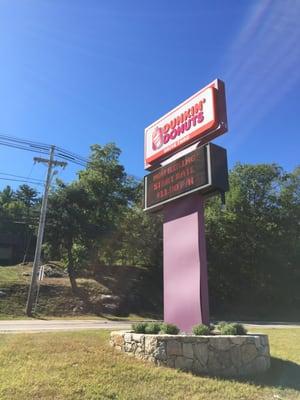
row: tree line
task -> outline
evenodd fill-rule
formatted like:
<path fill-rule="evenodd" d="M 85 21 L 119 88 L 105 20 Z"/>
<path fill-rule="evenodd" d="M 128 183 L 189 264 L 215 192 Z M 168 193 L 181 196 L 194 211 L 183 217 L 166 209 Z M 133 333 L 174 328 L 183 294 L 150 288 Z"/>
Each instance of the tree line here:
<path fill-rule="evenodd" d="M 294 310 L 300 306 L 300 166 L 288 173 L 276 164 L 237 164 L 229 173 L 230 189 L 226 197 L 226 208 L 222 209 L 220 199 L 216 197 L 206 201 L 206 234 L 208 257 L 210 300 L 212 310 L 253 310 L 284 310 L 288 307 Z M 94 271 L 102 265 L 127 265 L 141 266 L 152 270 L 157 276 L 161 276 L 162 262 L 162 216 L 158 214 L 148 214 L 143 211 L 143 187 L 141 182 L 127 174 L 120 162 L 120 150 L 115 144 L 92 145 L 88 166 L 80 172 L 75 180 L 67 184 L 57 179 L 55 189 L 50 193 L 43 253 L 45 259 L 63 260 L 67 268 L 73 291 L 77 291 L 76 278 L 83 270 Z M 22 185 L 15 191 L 8 186 L 0 192 L 0 233 L 20 235 L 27 238 L 32 236 L 34 241 L 41 199 L 35 190 L 27 185 Z"/>

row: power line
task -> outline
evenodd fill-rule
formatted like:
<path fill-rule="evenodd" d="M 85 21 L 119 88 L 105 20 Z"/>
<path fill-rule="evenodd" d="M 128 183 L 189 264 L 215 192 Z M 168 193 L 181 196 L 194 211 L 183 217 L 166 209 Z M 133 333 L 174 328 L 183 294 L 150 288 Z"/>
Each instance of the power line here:
<path fill-rule="evenodd" d="M 10 176 L 10 177 L 26 179 L 26 180 L 35 181 L 42 183 L 44 183 L 44 180 L 36 178 L 29 178 L 29 176 L 25 177 L 27 176 L 22 176 L 8 173 L 0 172 L 0 175 Z"/>
<path fill-rule="evenodd" d="M 27 179 L 29 179 L 30 178 L 34 168 L 35 164 L 34 161 L 33 163 L 30 170 L 29 175 L 28 173 Z"/>
<path fill-rule="evenodd" d="M 17 182 L 28 183 L 35 185 L 42 186 L 44 186 L 44 184 L 40 182 L 36 182 L 23 179 L 24 180 L 18 179 L 8 178 L 0 177 L 0 180 L 11 181 Z"/>
<path fill-rule="evenodd" d="M 86 163 L 90 161 L 86 158 L 72 152 L 68 150 L 62 149 L 64 148 L 57 147 L 57 150 L 61 152 L 84 162 Z"/>
<path fill-rule="evenodd" d="M 47 149 L 50 149 L 51 147 L 52 146 L 44 143 L 43 143 L 26 139 L 21 139 L 17 137 L 9 135 L 6 135 L 0 134 L 0 137 L 6 140 L 13 141 L 21 143 L 26 143 L 31 144 L 37 146 L 43 147 Z"/>
<path fill-rule="evenodd" d="M 16 137 L 5 135 L 0 134 L 0 144 L 10 147 L 24 150 L 33 152 L 37 152 L 48 155 L 52 146 L 44 143 L 36 142 L 30 140 L 22 139 Z M 72 152 L 64 149 L 60 147 L 56 147 L 56 157 L 66 159 L 71 162 L 81 166 L 86 167 L 87 163 L 89 162 L 88 159 Z"/>
<path fill-rule="evenodd" d="M 57 153 L 56 152 L 56 157 L 69 161 L 80 166 L 86 167 L 87 166 L 87 162 L 82 161 L 78 160 L 74 157 L 65 154 Z"/>
<path fill-rule="evenodd" d="M 2 140 L 0 140 L 0 144 L 5 146 L 19 149 L 33 152 L 37 153 L 37 149 L 34 149 L 24 145 L 12 143 L 6 142 Z M 38 151 L 43 154 L 48 154 L 48 152 L 40 150 Z"/>
<path fill-rule="evenodd" d="M 27 151 L 49 155 L 49 152 L 51 148 L 51 145 L 43 143 L 30 140 L 17 138 L 17 137 L 0 134 L 0 145 L 2 145 Z M 55 157 L 65 160 L 82 167 L 86 168 L 90 164 L 90 160 L 87 158 L 79 155 L 63 148 L 55 146 Z M 130 175 L 139 181 L 142 179 L 132 175 Z"/>

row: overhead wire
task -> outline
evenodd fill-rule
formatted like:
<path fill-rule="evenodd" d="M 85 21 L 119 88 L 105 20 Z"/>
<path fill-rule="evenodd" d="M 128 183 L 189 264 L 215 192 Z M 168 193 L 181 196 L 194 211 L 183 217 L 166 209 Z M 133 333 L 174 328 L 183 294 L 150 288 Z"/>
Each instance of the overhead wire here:
<path fill-rule="evenodd" d="M 50 149 L 51 145 L 39 142 L 26 139 L 21 139 L 17 137 L 9 135 L 6 135 L 0 134 L 0 138 L 6 140 L 13 141 L 21 143 L 25 143 L 35 145 L 33 146 L 38 146 Z"/>
<path fill-rule="evenodd" d="M 20 144 L 11 143 L 0 140 L 0 145 L 4 145 L 5 146 L 14 148 L 28 151 L 35 152 L 36 154 L 37 150 L 36 149 L 30 148 Z M 46 151 L 41 151 L 42 154 L 48 154 L 48 152 Z"/>
<path fill-rule="evenodd" d="M 17 137 L 0 134 L 0 144 L 10 147 L 24 150 L 37 153 L 49 155 L 49 152 L 52 146 L 52 145 L 34 141 L 30 140 L 17 138 Z M 65 160 L 77 165 L 85 168 L 89 165 L 90 161 L 88 158 L 79 155 L 71 151 L 65 149 L 58 146 L 54 146 L 55 148 L 55 155 L 57 158 Z M 135 179 L 140 180 L 140 178 L 134 177 Z"/>
<path fill-rule="evenodd" d="M 23 180 L 19 179 L 8 178 L 0 177 L 0 180 L 11 181 L 18 182 L 29 183 L 33 185 L 42 186 L 44 186 L 44 183 L 40 182 L 38 182 L 22 179 Z"/>
<path fill-rule="evenodd" d="M 44 143 L 36 142 L 30 140 L 20 139 L 16 137 L 0 134 L 0 145 L 11 147 L 33 152 L 38 152 L 42 154 L 48 154 L 52 146 Z M 66 159 L 78 165 L 86 167 L 87 163 L 88 163 L 88 159 L 72 152 L 64 149 L 60 147 L 55 146 L 55 153 L 56 157 Z"/>
<path fill-rule="evenodd" d="M 56 153 L 56 157 L 61 158 L 61 159 L 69 161 L 80 166 L 86 167 L 87 166 L 87 162 L 85 162 L 75 159 L 74 157 L 59 153 Z"/>
<path fill-rule="evenodd" d="M 27 178 L 28 180 L 30 178 L 34 168 L 35 164 L 35 162 L 33 162 L 33 163 L 30 170 L 28 175 Z"/>
<path fill-rule="evenodd" d="M 44 183 L 44 180 L 36 178 L 29 178 L 29 176 L 24 176 L 13 174 L 8 173 L 0 172 L 0 175 L 3 175 L 12 177 L 17 178 L 21 178 L 25 180 L 25 179 L 28 180 L 40 182 L 40 183 Z"/>
<path fill-rule="evenodd" d="M 88 162 L 88 159 L 84 157 L 70 151 L 62 148 L 60 147 L 56 147 L 57 150 L 61 152 L 77 159 L 82 161 L 83 162 Z"/>

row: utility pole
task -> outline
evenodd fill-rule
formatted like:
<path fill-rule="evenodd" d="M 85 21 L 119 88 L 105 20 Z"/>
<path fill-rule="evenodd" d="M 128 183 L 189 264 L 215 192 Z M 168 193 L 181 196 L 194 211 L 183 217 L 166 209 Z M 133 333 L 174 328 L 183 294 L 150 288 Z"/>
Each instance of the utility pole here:
<path fill-rule="evenodd" d="M 31 281 L 28 295 L 26 307 L 26 316 L 32 316 L 32 310 L 34 302 L 34 297 L 37 285 L 37 274 L 40 263 L 41 251 L 44 233 L 46 217 L 48 198 L 49 190 L 51 182 L 53 175 L 53 166 L 58 166 L 65 167 L 68 163 L 54 160 L 54 156 L 55 146 L 52 145 L 50 149 L 50 155 L 49 159 L 44 159 L 39 157 L 35 157 L 34 160 L 36 162 L 46 163 L 48 167 L 45 185 L 44 193 L 41 207 L 39 223 L 36 246 L 34 259 L 32 271 Z"/>

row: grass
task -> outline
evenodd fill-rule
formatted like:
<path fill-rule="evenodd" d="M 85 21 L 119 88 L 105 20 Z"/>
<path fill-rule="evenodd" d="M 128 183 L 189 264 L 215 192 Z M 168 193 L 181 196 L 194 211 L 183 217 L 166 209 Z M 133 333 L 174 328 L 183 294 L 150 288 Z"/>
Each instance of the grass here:
<path fill-rule="evenodd" d="M 19 269 L 15 267 L 4 266 L 0 268 L 0 286 L 3 287 L 3 285 L 7 286 L 12 284 L 19 283 L 20 281 L 24 281 L 22 274 L 22 272 L 26 271 L 21 268 Z"/>
<path fill-rule="evenodd" d="M 109 278 L 109 270 L 101 282 L 90 278 L 78 278 L 77 283 L 80 290 L 81 296 L 74 296 L 70 286 L 70 282 L 68 277 L 56 278 L 45 278 L 42 282 L 40 288 L 39 302 L 36 311 L 36 317 L 46 319 L 69 318 L 86 318 L 90 319 L 95 318 L 107 318 L 111 320 L 125 320 L 132 319 L 139 320 L 156 317 L 148 313 L 134 313 L 129 310 L 121 316 L 111 315 L 101 309 L 101 300 L 98 300 L 102 294 L 120 294 L 114 292 L 115 284 L 106 281 L 107 275 Z M 31 273 L 32 266 L 30 265 L 0 266 L 0 287 L 7 295 L 0 298 L 0 320 L 19 319 L 25 319 L 25 309 L 31 277 L 25 275 Z M 128 293 L 132 291 L 125 286 L 118 289 Z M 127 286 L 133 283 L 128 279 Z"/>
<path fill-rule="evenodd" d="M 199 376 L 175 370 L 151 365 L 116 352 L 108 346 L 109 331 L 90 331 L 71 333 L 29 334 L 0 335 L 0 400 L 43 399 L 68 400 L 106 400 L 110 399 L 121 400 L 168 400 L 197 400 L 205 399 L 214 400 L 250 400 L 287 399 L 291 400 L 300 399 L 300 329 L 259 329 L 259 331 L 269 334 L 273 359 L 271 371 L 262 377 L 240 381 Z"/>

